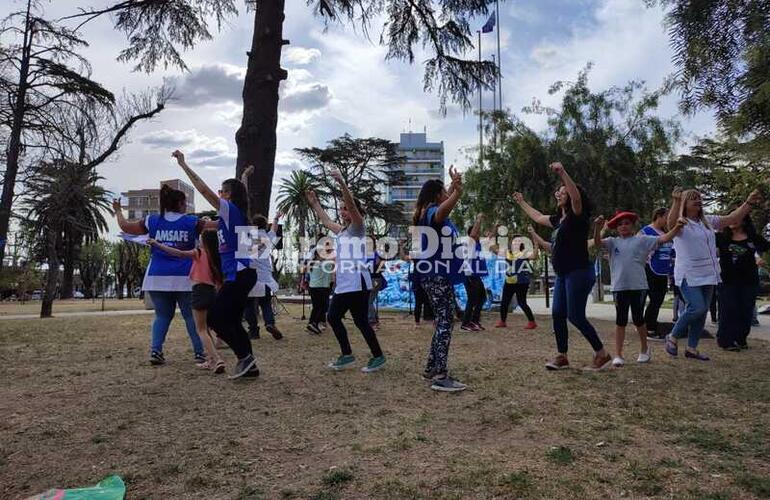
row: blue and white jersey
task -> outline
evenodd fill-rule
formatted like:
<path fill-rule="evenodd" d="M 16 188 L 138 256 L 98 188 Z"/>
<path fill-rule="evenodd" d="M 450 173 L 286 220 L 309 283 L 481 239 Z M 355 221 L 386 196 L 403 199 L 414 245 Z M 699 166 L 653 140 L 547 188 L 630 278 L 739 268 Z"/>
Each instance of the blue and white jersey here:
<path fill-rule="evenodd" d="M 673 274 L 673 254 L 674 256 L 673 242 L 668 242 L 658 246 L 658 247 L 650 256 L 648 262 L 654 274 L 662 276 L 668 276 Z M 654 236 L 658 237 L 666 233 L 660 232 L 650 225 L 646 225 L 641 229 L 641 233 L 645 235 Z"/>
<path fill-rule="evenodd" d="M 189 275 L 192 263 L 191 259 L 172 256 L 157 248 L 151 247 L 151 258 L 144 278 L 142 289 L 146 291 L 191 291 L 192 285 Z M 163 216 L 156 214 L 148 216 L 145 220 L 145 225 L 148 230 L 149 237 L 168 246 L 181 250 L 190 250 L 195 248 L 198 236 L 198 218 L 192 215 L 187 215 L 174 212 L 166 212 Z"/>
<path fill-rule="evenodd" d="M 250 258 L 236 258 L 236 253 L 239 249 L 239 238 L 235 228 L 248 226 L 245 215 L 241 213 L 237 206 L 228 200 L 220 198 L 218 214 L 219 218 L 218 227 L 219 248 L 222 272 L 225 281 L 234 281 L 237 272 L 248 267 L 250 263 Z M 249 252 L 248 248 L 241 251 Z"/>

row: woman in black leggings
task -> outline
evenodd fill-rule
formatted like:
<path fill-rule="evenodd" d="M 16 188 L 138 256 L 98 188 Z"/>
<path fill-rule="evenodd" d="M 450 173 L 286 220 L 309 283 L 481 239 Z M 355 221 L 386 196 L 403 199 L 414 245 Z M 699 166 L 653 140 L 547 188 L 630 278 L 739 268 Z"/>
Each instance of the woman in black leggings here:
<path fill-rule="evenodd" d="M 212 206 L 216 207 L 218 212 L 218 231 L 220 235 L 220 257 L 224 283 L 219 289 L 213 305 L 209 310 L 207 319 L 208 325 L 233 351 L 239 360 L 230 378 L 257 377 L 259 373 L 248 334 L 241 322 L 248 298 L 248 294 L 255 284 L 257 279 L 256 270 L 250 267 L 251 259 L 240 254 L 239 234 L 235 228 L 248 226 L 246 217 L 248 206 L 246 186 L 239 179 L 228 179 L 222 182 L 220 197 L 186 164 L 183 153 L 176 151 L 172 154 L 191 181 L 193 185 Z"/>
<path fill-rule="evenodd" d="M 516 297 L 517 304 L 522 308 L 528 320 L 525 330 L 538 328 L 533 313 L 527 302 L 527 295 L 531 279 L 532 271 L 531 263 L 537 259 L 538 251 L 535 245 L 531 251 L 526 251 L 526 245 L 515 238 L 512 244 L 518 247 L 516 252 L 507 251 L 506 262 L 506 274 L 500 308 L 500 319 L 496 325 L 499 329 L 508 327 L 506 321 L 512 298 Z"/>

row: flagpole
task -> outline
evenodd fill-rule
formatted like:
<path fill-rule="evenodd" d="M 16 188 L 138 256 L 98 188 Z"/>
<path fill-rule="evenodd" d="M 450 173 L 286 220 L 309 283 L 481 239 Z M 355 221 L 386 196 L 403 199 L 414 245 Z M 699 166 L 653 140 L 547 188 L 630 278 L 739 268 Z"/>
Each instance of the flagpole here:
<path fill-rule="evenodd" d="M 502 77 L 501 64 L 502 60 L 501 55 L 500 41 L 501 25 L 499 10 L 499 0 L 495 0 L 495 10 L 497 29 L 497 59 L 498 77 L 499 107 L 502 112 Z"/>
<path fill-rule="evenodd" d="M 481 30 L 478 30 L 478 51 L 479 73 L 478 87 L 479 97 L 479 149 L 479 165 L 483 170 L 483 121 L 482 117 L 483 111 L 483 104 L 482 100 L 483 96 L 482 85 L 482 70 L 481 65 L 482 61 L 481 36 Z"/>
<path fill-rule="evenodd" d="M 493 118 L 493 147 L 496 152 L 497 149 L 497 135 L 496 122 L 496 118 Z M 497 105 L 496 98 L 497 94 L 496 85 L 496 81 L 493 85 L 493 117 L 497 110 Z M 493 64 L 496 64 L 495 56 L 496 55 L 492 54 L 492 58 Z"/>

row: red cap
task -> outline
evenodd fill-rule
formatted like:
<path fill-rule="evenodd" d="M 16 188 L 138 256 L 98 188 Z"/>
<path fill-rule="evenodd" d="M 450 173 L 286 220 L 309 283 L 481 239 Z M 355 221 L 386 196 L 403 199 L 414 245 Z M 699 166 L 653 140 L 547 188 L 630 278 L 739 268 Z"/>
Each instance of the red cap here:
<path fill-rule="evenodd" d="M 624 219 L 630 219 L 632 223 L 636 222 L 638 220 L 638 216 L 634 212 L 626 211 L 617 211 L 613 217 L 607 222 L 607 227 L 611 229 L 615 229 L 620 221 Z"/>

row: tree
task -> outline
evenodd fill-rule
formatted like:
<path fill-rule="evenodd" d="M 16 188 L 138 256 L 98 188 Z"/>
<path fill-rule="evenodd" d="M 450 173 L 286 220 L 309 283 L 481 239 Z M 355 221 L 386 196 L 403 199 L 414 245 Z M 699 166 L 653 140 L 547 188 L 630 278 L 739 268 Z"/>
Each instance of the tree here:
<path fill-rule="evenodd" d="M 687 113 L 703 108 L 714 109 L 723 129 L 741 136 L 760 136 L 767 140 L 770 136 L 770 63 L 770 9 L 766 0 L 703 1 L 683 0 L 645 0 L 649 6 L 660 5 L 667 10 L 666 19 L 671 45 L 674 50 L 674 62 L 677 67 L 676 82 L 681 94 L 681 106 Z"/>
<path fill-rule="evenodd" d="M 38 15 L 40 9 L 36 0 L 27 0 L 25 9 L 12 13 L 4 19 L 0 34 L 6 41 L 0 48 L 0 98 L 7 106 L 0 107 L 0 128 L 7 137 L 5 152 L 6 162 L 0 206 L 0 270 L 2 268 L 16 186 L 22 161 L 26 159 L 28 164 L 34 164 L 39 158 L 35 158 L 36 149 L 46 144 L 47 137 L 57 131 L 57 117 L 86 103 L 96 103 L 110 108 L 114 101 L 114 95 L 90 78 L 91 70 L 89 63 L 76 51 L 88 44 L 73 31 L 48 21 Z"/>
<path fill-rule="evenodd" d="M 69 161 L 81 166 L 83 170 L 94 169 L 108 160 L 119 150 L 132 127 L 141 121 L 151 119 L 163 110 L 172 93 L 164 86 L 135 94 L 125 94 L 118 98 L 114 106 L 107 107 L 94 103 L 88 103 L 61 114 L 56 131 L 47 138 L 46 147 L 40 150 L 51 156 Z M 63 273 L 61 288 L 61 299 L 71 298 L 73 289 L 73 276 L 80 250 L 86 236 L 91 237 L 99 231 L 92 227 L 86 235 L 77 226 L 67 227 L 65 234 L 62 259 Z"/>
<path fill-rule="evenodd" d="M 305 148 L 295 149 L 310 165 L 310 170 L 317 181 L 323 188 L 318 194 L 322 204 L 326 203 L 338 212 L 337 200 L 341 199 L 341 193 L 336 183 L 332 179 L 330 172 L 334 169 L 339 170 L 352 193 L 364 205 L 367 219 L 378 219 L 384 222 L 386 234 L 391 224 L 404 224 L 403 207 L 400 203 L 388 204 L 383 202 L 384 191 L 403 181 L 403 173 L 398 166 L 402 158 L 398 157 L 396 144 L 384 139 L 374 138 L 354 138 L 346 134 L 338 138 L 331 140 L 325 148 Z"/>
<path fill-rule="evenodd" d="M 115 273 L 116 293 L 118 300 L 123 299 L 123 289 L 126 288 L 128 298 L 134 298 L 133 291 L 137 284 L 141 282 L 143 271 L 141 256 L 142 252 L 146 251 L 146 247 L 133 243 L 125 241 L 120 241 L 112 245 L 111 252 L 112 267 Z"/>
<path fill-rule="evenodd" d="M 83 284 L 85 298 L 95 298 L 101 285 L 103 275 L 108 267 L 108 260 L 109 256 L 112 251 L 112 244 L 108 241 L 104 239 L 98 239 L 83 246 L 78 264 L 81 280 Z"/>
<path fill-rule="evenodd" d="M 297 227 L 297 239 L 308 238 L 308 224 L 313 225 L 315 218 L 314 212 L 309 205 L 305 196 L 305 193 L 310 190 L 318 190 L 319 184 L 313 175 L 307 171 L 303 170 L 296 170 L 291 172 L 290 176 L 282 181 L 279 189 L 278 210 L 284 213 L 288 221 Z"/>
<path fill-rule="evenodd" d="M 672 187 L 684 179 L 685 167 L 677 162 L 674 148 L 679 136 L 678 124 L 653 115 L 666 88 L 649 93 L 640 82 L 632 82 L 621 88 L 614 87 L 598 93 L 588 89 L 588 68 L 580 72 L 575 83 L 557 82 L 549 89 L 549 93 L 564 92 L 561 105 L 558 109 L 545 108 L 536 100 L 525 112 L 545 114 L 548 118 L 546 131 L 538 134 L 515 117 L 499 112 L 486 116 L 486 128 L 496 126 L 500 137 L 499 149 L 490 144 L 485 147 L 484 156 L 489 166 L 471 168 L 465 176 L 465 190 L 470 195 L 464 197 L 459 210 L 464 222 L 469 222 L 481 211 L 488 219 L 509 226 L 514 222 L 521 233 L 529 222 L 514 205 L 510 197 L 512 192 L 521 191 L 534 206 L 547 211 L 555 205 L 553 194 L 558 185 L 556 177 L 544 174 L 544 170 L 551 161 L 562 161 L 575 181 L 584 186 L 595 207 L 594 213 L 610 215 L 617 209 L 632 209 L 644 217 L 655 207 L 667 204 Z"/>
<path fill-rule="evenodd" d="M 88 241 L 96 239 L 98 232 L 107 230 L 107 224 L 103 214 L 110 206 L 110 193 L 96 183 L 102 178 L 92 169 L 65 160 L 51 163 L 43 162 L 36 168 L 35 175 L 28 180 L 26 197 L 23 203 L 27 209 L 28 223 L 41 234 L 45 247 L 45 255 L 49 269 L 46 281 L 41 310 L 41 317 L 50 317 L 58 283 L 61 253 L 67 231 L 74 228 L 82 233 Z"/>
<path fill-rule="evenodd" d="M 380 0 L 308 0 L 308 4 L 324 22 L 345 22 L 368 34 L 374 21 L 384 19 L 379 42 L 388 47 L 387 58 L 415 63 L 414 46 L 425 47 L 431 54 L 425 62 L 424 90 L 438 92 L 443 111 L 449 98 L 468 109 L 480 82 L 484 88 L 492 88 L 498 71 L 492 62 L 477 62 L 473 54 L 473 39 L 470 21 L 477 16 L 486 16 L 491 0 L 442 1 L 426 0 L 392 1 L 385 3 Z M 274 170 L 280 82 L 286 79 L 287 73 L 280 65 L 282 46 L 290 43 L 282 37 L 284 14 L 284 0 L 248 0 L 248 4 L 254 12 L 254 26 L 243 90 L 244 105 L 241 125 L 236 134 L 237 153 L 236 172 L 238 178 L 248 164 L 257 167 L 248 179 L 250 203 L 258 213 L 268 213 Z M 71 17 L 87 21 L 111 13 L 115 28 L 129 36 L 129 45 L 118 58 L 125 61 L 137 61 L 136 69 L 152 71 L 159 65 L 185 67 L 179 51 L 194 47 L 196 43 L 211 38 L 207 20 L 212 17 L 218 25 L 237 11 L 233 0 L 119 0 L 103 9 L 86 10 Z"/>

